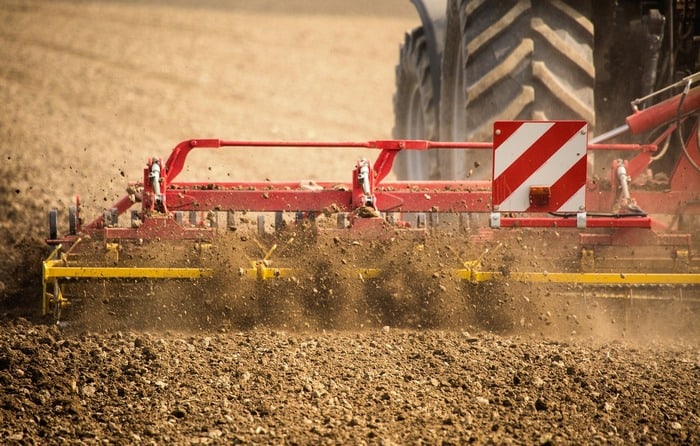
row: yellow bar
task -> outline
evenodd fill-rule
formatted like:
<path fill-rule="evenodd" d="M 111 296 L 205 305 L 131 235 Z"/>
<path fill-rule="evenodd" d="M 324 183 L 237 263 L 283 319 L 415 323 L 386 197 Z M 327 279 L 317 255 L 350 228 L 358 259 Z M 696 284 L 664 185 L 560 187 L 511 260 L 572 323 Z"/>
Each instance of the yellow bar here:
<path fill-rule="evenodd" d="M 455 276 L 463 280 L 482 282 L 502 278 L 525 282 L 542 283 L 598 284 L 605 285 L 694 285 L 700 284 L 700 274 L 690 273 L 560 273 L 516 272 L 511 273 L 506 277 L 501 272 L 479 271 L 468 269 L 460 269 L 453 272 Z"/>
<path fill-rule="evenodd" d="M 450 271 L 453 276 L 462 280 L 477 282 L 485 282 L 500 279 L 507 279 L 517 281 L 535 283 L 558 283 L 581 284 L 617 285 L 700 285 L 700 274 L 686 273 L 566 273 L 512 272 L 506 277 L 501 272 L 487 271 L 480 271 L 475 269 L 465 268 Z M 260 265 L 256 267 L 241 270 L 241 275 L 254 280 L 266 280 L 289 277 L 296 271 L 291 268 L 273 268 Z M 361 279 L 373 279 L 379 277 L 382 273 L 382 269 L 372 268 L 357 268 L 352 270 L 355 276 Z"/>
<path fill-rule="evenodd" d="M 259 264 L 254 267 L 248 268 L 242 268 L 240 271 L 241 276 L 254 280 L 266 280 L 290 277 L 294 274 L 296 270 L 292 268 L 272 268 Z M 354 269 L 355 274 L 361 279 L 371 279 L 379 277 L 381 273 L 381 269 L 371 268 L 360 268 L 358 269 Z"/>
<path fill-rule="evenodd" d="M 192 279 L 208 277 L 212 276 L 212 271 L 208 269 L 194 268 L 152 267 L 99 267 L 55 266 L 51 260 L 44 262 L 44 279 L 57 278 L 138 278 L 164 279 L 175 278 Z"/>
<path fill-rule="evenodd" d="M 692 273 L 577 273 L 513 272 L 506 276 L 499 272 L 481 271 L 467 268 L 454 270 L 452 274 L 459 279 L 476 282 L 484 282 L 496 279 L 506 279 L 523 282 L 542 283 L 597 284 L 604 285 L 700 285 L 700 274 Z M 62 266 L 63 262 L 58 260 L 48 260 L 43 263 L 43 280 L 58 278 L 86 278 L 109 279 L 128 278 L 169 279 L 173 278 L 192 279 L 211 277 L 213 273 L 212 269 L 196 268 L 154 267 L 110 267 Z M 243 270 L 241 274 L 251 279 L 266 280 L 293 276 L 295 270 L 291 268 L 272 268 L 261 265 Z M 374 268 L 355 269 L 356 274 L 362 279 L 372 279 L 380 276 L 383 270 Z"/>
<path fill-rule="evenodd" d="M 109 279 L 193 279 L 209 277 L 214 273 L 211 269 L 197 268 L 155 267 L 116 267 L 84 266 L 67 266 L 65 256 L 59 259 L 59 251 L 62 245 L 58 245 L 52 252 L 48 258 L 42 262 L 42 313 L 45 317 L 49 312 L 51 304 L 58 307 L 65 305 L 69 302 L 63 295 L 57 280 L 62 278 Z M 49 286 L 53 287 L 53 292 L 49 292 Z"/>
<path fill-rule="evenodd" d="M 46 276 L 46 265 L 44 264 L 42 268 L 43 269 L 42 274 L 42 315 L 44 316 L 48 314 L 48 309 L 49 297 L 47 293 L 47 284 L 45 276 Z"/>
<path fill-rule="evenodd" d="M 631 284 L 650 285 L 673 284 L 700 284 L 700 274 L 674 273 L 551 273 L 547 274 L 541 273 L 518 273 L 514 275 L 517 280 L 536 282 L 577 283 L 604 284 Z"/>
<path fill-rule="evenodd" d="M 254 280 L 265 280 L 289 277 L 293 275 L 294 269 L 290 268 L 271 268 L 263 265 L 259 265 L 255 267 L 240 270 L 241 275 Z"/>
<path fill-rule="evenodd" d="M 363 279 L 371 279 L 379 277 L 381 275 L 382 271 L 381 269 L 371 268 L 366 268 L 364 269 L 357 269 L 356 272 L 362 280 Z"/>

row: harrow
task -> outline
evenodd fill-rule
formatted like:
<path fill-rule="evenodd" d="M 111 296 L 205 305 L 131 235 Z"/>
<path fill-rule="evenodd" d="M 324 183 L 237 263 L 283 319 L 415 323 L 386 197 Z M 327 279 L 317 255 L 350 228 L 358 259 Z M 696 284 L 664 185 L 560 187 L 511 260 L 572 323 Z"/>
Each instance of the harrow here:
<path fill-rule="evenodd" d="M 49 211 L 49 244 L 55 247 L 43 264 L 42 312 L 57 319 L 74 298 L 68 290 L 74 285 L 88 284 L 81 298 L 95 297 L 90 284 L 111 282 L 132 283 L 184 280 L 203 287 L 202 295 L 213 290 L 234 300 L 238 290 L 271 292 L 277 282 L 300 287 L 308 300 L 324 300 L 324 309 L 345 299 L 344 293 L 368 294 L 370 289 L 389 287 L 382 297 L 397 300 L 397 279 L 417 297 L 417 305 L 429 305 L 443 293 L 477 293 L 481 284 L 518 283 L 560 286 L 570 294 L 631 299 L 696 299 L 700 268 L 695 221 L 700 217 L 698 127 L 694 115 L 700 108 L 700 87 L 691 88 L 697 75 L 642 100 L 657 103 L 642 110 L 636 109 L 623 126 L 589 141 L 586 121 L 495 121 L 492 142 L 443 142 L 416 140 L 381 140 L 362 142 L 297 142 L 191 139 L 177 144 L 167 159 L 149 158 L 141 180 L 128 184 L 126 195 L 94 220 L 84 224 L 79 199 L 68 210 L 68 232 L 58 235 L 58 211 Z M 379 152 L 375 159 L 363 158 L 355 164 L 348 181 L 177 182 L 190 151 L 236 149 L 273 150 L 277 148 L 360 149 Z M 493 157 L 492 176 L 489 181 L 388 181 L 394 158 L 404 150 L 489 150 Z M 681 149 L 664 181 L 656 181 L 648 166 L 677 133 Z M 589 175 L 591 161 L 611 158 L 609 179 Z M 645 136 L 649 142 L 620 144 L 605 142 L 626 133 Z"/>

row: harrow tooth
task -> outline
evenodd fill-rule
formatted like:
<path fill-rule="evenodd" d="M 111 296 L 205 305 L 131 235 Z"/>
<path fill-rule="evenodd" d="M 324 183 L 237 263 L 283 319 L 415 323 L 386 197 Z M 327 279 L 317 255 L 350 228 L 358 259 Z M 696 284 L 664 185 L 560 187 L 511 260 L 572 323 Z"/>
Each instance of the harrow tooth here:
<path fill-rule="evenodd" d="M 237 221 L 236 219 L 237 217 L 235 212 L 231 210 L 228 210 L 226 214 L 226 226 L 228 230 L 232 231 L 236 231 L 237 229 Z"/>
<path fill-rule="evenodd" d="M 218 226 L 218 212 L 208 211 L 206 217 L 206 219 L 207 223 L 210 228 L 217 228 Z"/>
<path fill-rule="evenodd" d="M 258 234 L 260 237 L 264 237 L 266 233 L 265 220 L 265 216 L 261 214 L 257 215 L 257 230 Z"/>
<path fill-rule="evenodd" d="M 348 223 L 347 220 L 347 214 L 343 213 L 338 213 L 336 216 L 336 225 L 338 229 L 344 229 L 346 228 Z"/>
<path fill-rule="evenodd" d="M 130 218 L 132 228 L 137 228 L 141 226 L 142 221 L 139 212 L 135 210 L 132 210 L 131 215 L 131 220 Z M 179 224 L 182 225 L 182 215 L 180 212 L 180 219 Z"/>
<path fill-rule="evenodd" d="M 276 232 L 282 231 L 284 229 L 285 225 L 284 216 L 283 212 L 279 211 L 275 213 L 275 219 L 274 228 Z"/>
<path fill-rule="evenodd" d="M 51 209 L 48 213 L 49 234 L 48 235 L 49 240 L 56 240 L 58 237 L 58 211 L 55 209 Z"/>
<path fill-rule="evenodd" d="M 103 219 L 105 227 L 116 227 L 119 223 L 118 212 L 117 208 L 112 208 L 103 212 Z"/>
<path fill-rule="evenodd" d="M 78 228 L 80 224 L 78 214 L 78 209 L 77 205 L 72 205 L 68 207 L 68 217 L 69 225 L 68 234 L 72 236 L 76 236 L 78 232 Z"/>

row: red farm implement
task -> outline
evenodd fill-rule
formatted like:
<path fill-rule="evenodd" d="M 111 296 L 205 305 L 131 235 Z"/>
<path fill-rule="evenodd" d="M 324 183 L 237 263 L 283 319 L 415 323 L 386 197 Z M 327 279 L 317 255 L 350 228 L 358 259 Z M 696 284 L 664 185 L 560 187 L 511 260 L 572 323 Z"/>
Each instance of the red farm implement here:
<path fill-rule="evenodd" d="M 193 139 L 178 143 L 166 160 L 149 158 L 141 180 L 128 184 L 127 195 L 89 223 L 83 223 L 79 202 L 68 210 L 69 227 L 64 236 L 58 233 L 57 210 L 49 213 L 50 235 L 48 243 L 56 247 L 43 266 L 43 312 L 57 317 L 72 298 L 65 285 L 114 282 L 161 282 L 165 279 L 182 279 L 199 284 L 218 284 L 217 294 L 233 296 L 250 282 L 261 288 L 278 281 L 304 290 L 309 299 L 344 300 L 339 290 L 391 287 L 397 276 L 417 293 L 428 293 L 418 301 L 428 301 L 448 289 L 463 293 L 484 283 L 515 282 L 557 286 L 575 294 L 626 298 L 695 299 L 700 277 L 696 221 L 700 216 L 700 155 L 695 114 L 700 107 L 700 88 L 690 88 L 693 78 L 678 86 L 685 91 L 629 116 L 625 126 L 589 141 L 586 121 L 495 121 L 492 142 L 439 142 L 416 140 L 383 140 L 363 142 L 296 142 Z M 346 181 L 177 182 L 190 151 L 251 148 L 273 154 L 275 148 L 290 148 L 367 149 L 368 156 L 349 167 Z M 474 150 L 490 151 L 493 161 L 490 181 L 389 181 L 393 160 L 401 151 Z M 653 175 L 648 166 L 667 144 L 682 146 L 667 175 Z M 619 144 L 606 141 L 622 134 L 645 135 L 645 143 Z M 608 163 L 608 178 L 593 177 L 590 163 Z M 371 152 L 379 154 L 370 162 Z"/>

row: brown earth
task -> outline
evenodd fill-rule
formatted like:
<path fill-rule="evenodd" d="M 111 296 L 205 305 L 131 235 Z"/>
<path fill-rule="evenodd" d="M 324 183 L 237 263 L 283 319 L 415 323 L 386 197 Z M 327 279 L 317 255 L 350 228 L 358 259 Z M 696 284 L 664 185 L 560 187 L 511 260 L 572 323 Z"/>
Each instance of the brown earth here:
<path fill-rule="evenodd" d="M 64 209 L 79 192 L 87 215 L 95 214 L 123 194 L 126 179 L 139 179 L 146 157 L 166 154 L 179 141 L 195 137 L 254 139 L 364 140 L 390 137 L 394 67 L 403 33 L 418 23 L 409 0 L 357 1 L 94 1 L 44 2 L 11 0 L 0 3 L 0 113 L 0 302 L 0 439 L 9 444 L 220 444 L 436 444 L 490 443 L 541 444 L 601 443 L 700 444 L 700 334 L 693 307 L 662 305 L 639 309 L 582 298 L 576 289 L 557 303 L 546 291 L 515 286 L 473 289 L 431 272 L 458 258 L 453 237 L 431 239 L 417 252 L 397 244 L 381 247 L 394 278 L 357 287 L 333 270 L 334 261 L 363 262 L 368 245 L 330 243 L 318 247 L 329 267 L 316 270 L 296 288 L 194 290 L 199 300 L 178 303 L 180 283 L 149 290 L 147 301 L 127 302 L 91 289 L 69 325 L 56 326 L 39 317 L 40 261 L 49 251 L 43 242 L 48 208 Z M 348 181 L 358 152 L 288 150 L 277 152 L 206 153 L 192 158 L 186 175 L 192 179 L 327 179 Z"/>

